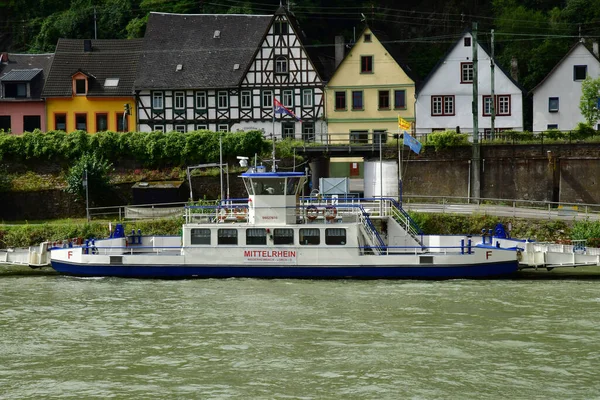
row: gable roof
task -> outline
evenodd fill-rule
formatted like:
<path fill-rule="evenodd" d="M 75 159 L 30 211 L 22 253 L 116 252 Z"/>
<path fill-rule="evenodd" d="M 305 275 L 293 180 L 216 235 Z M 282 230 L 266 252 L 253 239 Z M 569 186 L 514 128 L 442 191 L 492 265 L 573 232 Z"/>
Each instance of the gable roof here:
<path fill-rule="evenodd" d="M 585 46 L 583 42 L 579 41 L 570 48 L 565 55 L 552 69 L 533 89 L 531 89 L 530 93 L 533 93 L 553 74 L 564 61 L 568 59 L 570 55 L 574 52 L 574 50 L 581 46 L 587 50 L 593 58 L 597 60 L 600 64 L 600 60 L 590 51 L 588 47 Z"/>
<path fill-rule="evenodd" d="M 142 39 L 120 40 L 105 39 L 89 40 L 91 51 L 84 50 L 86 40 L 80 39 L 59 39 L 54 58 L 43 92 L 43 97 L 72 97 L 72 77 L 75 73 L 84 71 L 88 78 L 88 97 L 117 96 L 131 96 L 133 92 L 133 87 L 138 59 L 142 43 Z M 105 78 L 119 78 L 119 83 L 117 87 L 104 87 Z"/>
<path fill-rule="evenodd" d="M 253 59 L 255 53 L 273 19 L 271 15 L 206 14 L 196 15 L 158 13 L 151 13 L 149 17 L 134 89 L 172 89 L 237 87 Z"/>
<path fill-rule="evenodd" d="M 442 58 L 439 59 L 437 63 L 424 80 L 420 84 L 416 91 L 418 95 L 421 90 L 426 86 L 429 81 L 435 74 L 439 68 L 443 65 L 450 54 L 461 42 L 467 33 L 472 39 L 472 33 L 470 29 L 465 29 L 461 34 L 459 38 L 447 51 Z M 525 90 L 521 84 L 517 81 L 513 79 L 511 75 L 499 64 L 495 62 L 495 66 L 522 92 L 525 92 Z M 491 58 L 490 52 L 487 48 L 483 43 L 478 41 L 478 44 L 487 56 Z"/>
<path fill-rule="evenodd" d="M 50 53 L 44 54 L 17 54 L 7 53 L 8 62 L 3 55 L 0 65 L 0 80 L 5 81 L 30 81 L 35 78 L 42 81 L 31 87 L 31 98 L 40 98 L 43 85 L 43 80 L 47 77 L 54 55 Z"/>

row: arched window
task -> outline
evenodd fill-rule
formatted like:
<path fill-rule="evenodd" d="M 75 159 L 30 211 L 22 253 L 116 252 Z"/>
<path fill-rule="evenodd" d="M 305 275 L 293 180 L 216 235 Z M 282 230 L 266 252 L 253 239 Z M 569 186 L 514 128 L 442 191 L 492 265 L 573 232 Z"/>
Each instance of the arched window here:
<path fill-rule="evenodd" d="M 288 61 L 286 57 L 284 56 L 278 56 L 275 61 L 275 73 L 280 74 L 287 74 L 288 72 Z"/>

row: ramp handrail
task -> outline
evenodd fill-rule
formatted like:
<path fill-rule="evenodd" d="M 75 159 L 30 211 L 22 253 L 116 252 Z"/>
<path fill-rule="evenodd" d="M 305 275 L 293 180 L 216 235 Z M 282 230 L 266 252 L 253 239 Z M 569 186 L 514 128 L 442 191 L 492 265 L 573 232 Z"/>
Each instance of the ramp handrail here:
<path fill-rule="evenodd" d="M 360 220 L 363 225 L 371 236 L 371 241 L 375 243 L 375 247 L 380 253 L 380 254 L 384 252 L 386 246 L 384 242 L 379 233 L 373 224 L 368 214 L 365 210 L 363 206 L 359 204 L 358 207 L 360 211 Z"/>

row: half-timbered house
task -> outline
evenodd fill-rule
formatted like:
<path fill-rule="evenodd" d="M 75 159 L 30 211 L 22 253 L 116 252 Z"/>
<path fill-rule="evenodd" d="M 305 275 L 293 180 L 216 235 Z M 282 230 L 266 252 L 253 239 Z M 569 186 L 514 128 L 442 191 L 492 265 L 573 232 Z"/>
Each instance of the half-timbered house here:
<path fill-rule="evenodd" d="M 188 131 L 205 129 L 217 131 L 234 131 L 261 130 L 268 136 L 311 140 L 322 128 L 324 82 L 302 41 L 302 34 L 294 18 L 281 6 L 275 15 L 195 15 L 150 13 L 135 84 L 139 131 Z M 278 101 L 291 113 L 275 113 L 274 100 Z"/>

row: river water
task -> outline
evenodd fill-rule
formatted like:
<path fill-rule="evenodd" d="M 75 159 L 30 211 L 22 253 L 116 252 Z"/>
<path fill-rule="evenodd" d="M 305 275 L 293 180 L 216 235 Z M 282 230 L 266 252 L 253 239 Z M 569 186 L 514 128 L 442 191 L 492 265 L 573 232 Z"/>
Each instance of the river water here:
<path fill-rule="evenodd" d="M 0 399 L 98 398 L 139 399 L 488 399 L 512 398 L 529 399 L 600 399 L 600 282 L 592 280 L 400 281 L 198 280 L 165 281 L 106 278 L 82 279 L 43 273 L 18 273 L 5 267 L 0 273 Z"/>

